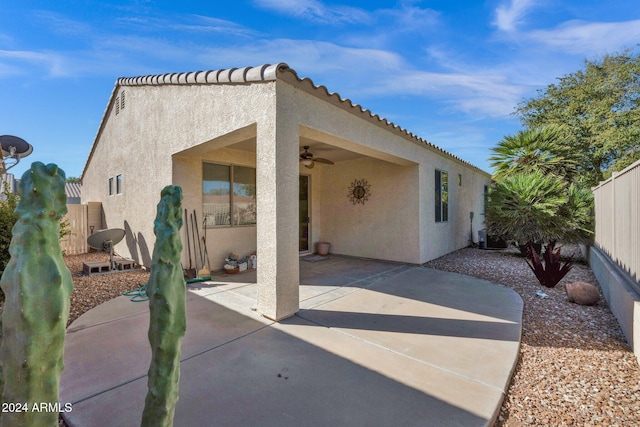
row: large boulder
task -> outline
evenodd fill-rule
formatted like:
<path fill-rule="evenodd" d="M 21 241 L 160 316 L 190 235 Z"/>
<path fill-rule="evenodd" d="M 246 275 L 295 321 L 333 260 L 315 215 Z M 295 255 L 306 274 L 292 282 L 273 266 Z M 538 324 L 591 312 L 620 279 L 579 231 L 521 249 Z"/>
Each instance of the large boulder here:
<path fill-rule="evenodd" d="M 595 305 L 600 299 L 599 287 L 583 282 L 574 282 L 566 285 L 565 288 L 569 301 L 582 305 Z"/>

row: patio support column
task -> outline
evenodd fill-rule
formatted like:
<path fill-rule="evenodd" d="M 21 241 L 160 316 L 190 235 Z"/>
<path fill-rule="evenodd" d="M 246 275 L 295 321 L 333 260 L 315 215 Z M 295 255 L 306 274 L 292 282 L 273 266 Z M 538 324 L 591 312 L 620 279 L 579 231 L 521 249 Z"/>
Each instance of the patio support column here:
<path fill-rule="evenodd" d="M 274 123 L 259 123 L 257 129 L 256 159 L 257 169 L 257 254 L 258 258 L 257 281 L 258 294 L 257 299 L 257 309 L 263 316 L 276 321 L 292 316 L 299 310 L 299 247 L 298 236 L 299 230 L 298 206 L 299 178 L 298 151 L 299 143 L 298 126 L 280 117 L 277 127 Z"/>

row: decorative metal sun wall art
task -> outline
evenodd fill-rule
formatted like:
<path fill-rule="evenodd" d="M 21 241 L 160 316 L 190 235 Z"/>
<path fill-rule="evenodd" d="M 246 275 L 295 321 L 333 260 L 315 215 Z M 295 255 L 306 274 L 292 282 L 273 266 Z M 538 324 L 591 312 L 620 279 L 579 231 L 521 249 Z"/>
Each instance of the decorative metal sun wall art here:
<path fill-rule="evenodd" d="M 359 204 L 364 204 L 368 199 L 371 195 L 370 189 L 370 185 L 366 179 L 355 179 L 350 185 L 348 191 L 348 198 L 354 205 Z"/>

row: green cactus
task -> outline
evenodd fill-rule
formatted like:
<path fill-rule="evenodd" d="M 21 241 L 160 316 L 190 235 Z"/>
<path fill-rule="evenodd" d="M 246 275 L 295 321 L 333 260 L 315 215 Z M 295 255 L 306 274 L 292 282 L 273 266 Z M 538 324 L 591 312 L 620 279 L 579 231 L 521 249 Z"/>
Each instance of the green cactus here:
<path fill-rule="evenodd" d="M 54 164 L 35 162 L 22 177 L 21 184 L 22 196 L 16 208 L 18 219 L 12 230 L 13 235 L 9 250 L 11 258 L 0 280 L 0 285 L 6 296 L 1 318 L 2 324 L 2 340 L 0 347 L 2 390 L 2 402 L 25 405 L 22 412 L 4 412 L 0 414 L 0 426 L 58 426 L 58 410 L 34 411 L 33 405 L 47 404 L 54 408 L 58 405 L 60 376 L 63 369 L 63 351 L 70 306 L 70 297 L 73 287 L 71 275 L 64 262 L 59 242 L 59 219 L 66 214 L 65 173 Z"/>
<path fill-rule="evenodd" d="M 147 289 L 150 311 L 150 323 L 148 335 L 152 351 L 152 358 L 148 373 L 148 388 L 142 420 L 142 426 L 172 426 L 179 390 L 181 342 L 186 330 L 186 288 L 181 263 L 182 242 L 180 236 L 182 221 L 181 205 L 182 191 L 179 186 L 166 186 L 161 193 L 161 199 L 157 207 L 157 215 L 154 224 L 154 231 L 156 238 L 152 260 L 151 271 Z"/>

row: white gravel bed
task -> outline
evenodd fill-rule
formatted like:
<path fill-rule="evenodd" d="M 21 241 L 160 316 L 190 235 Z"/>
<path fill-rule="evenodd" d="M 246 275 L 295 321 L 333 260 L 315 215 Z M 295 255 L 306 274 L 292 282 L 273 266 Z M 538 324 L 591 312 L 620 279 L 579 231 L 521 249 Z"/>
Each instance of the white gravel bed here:
<path fill-rule="evenodd" d="M 579 280 L 598 286 L 598 282 L 576 248 L 563 248 L 563 253 L 573 254 L 577 262 L 569 273 L 556 287 L 551 289 L 542 287 L 515 248 L 500 250 L 485 250 L 466 248 L 427 263 L 426 267 L 470 275 L 509 287 L 520 294 L 524 302 L 521 349 L 516 369 L 501 409 L 497 426 L 545 425 L 556 426 L 640 426 L 640 368 L 603 296 L 596 306 L 582 306 L 568 302 L 564 285 Z M 535 294 L 540 289 L 549 296 L 543 299 Z"/>

